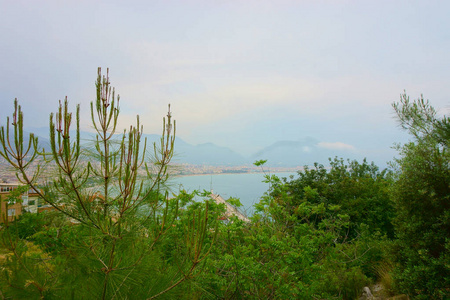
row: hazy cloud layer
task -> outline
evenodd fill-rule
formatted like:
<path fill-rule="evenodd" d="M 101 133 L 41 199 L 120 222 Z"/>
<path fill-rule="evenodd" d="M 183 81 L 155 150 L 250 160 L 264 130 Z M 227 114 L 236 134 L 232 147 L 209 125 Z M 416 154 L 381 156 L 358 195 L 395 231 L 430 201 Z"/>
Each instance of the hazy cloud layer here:
<path fill-rule="evenodd" d="M 340 150 L 347 150 L 354 151 L 355 149 L 355 147 L 351 145 L 340 142 L 321 142 L 317 144 L 320 148 Z"/>
<path fill-rule="evenodd" d="M 0 124 L 12 110 L 12 100 L 17 96 L 24 108 L 30 127 L 47 126 L 49 113 L 57 109 L 57 101 L 67 95 L 72 104 L 81 103 L 83 128 L 89 129 L 89 102 L 94 99 L 97 67 L 110 68 L 111 80 L 121 97 L 121 128 L 135 123 L 135 115 L 140 114 L 146 133 L 158 133 L 169 102 L 178 124 L 178 134 L 191 144 L 213 142 L 222 146 L 228 146 L 239 153 L 250 154 L 279 140 L 297 140 L 310 135 L 321 141 L 321 148 L 358 151 L 380 160 L 390 159 L 394 153 L 390 147 L 395 141 L 406 141 L 406 135 L 396 126 L 391 105 L 403 90 L 416 99 L 422 92 L 441 113 L 448 112 L 450 48 L 448 11 L 450 4 L 443 1 L 166 1 L 64 1 L 0 1 L 3 13 L 0 23 L 2 66 L 0 70 Z"/>

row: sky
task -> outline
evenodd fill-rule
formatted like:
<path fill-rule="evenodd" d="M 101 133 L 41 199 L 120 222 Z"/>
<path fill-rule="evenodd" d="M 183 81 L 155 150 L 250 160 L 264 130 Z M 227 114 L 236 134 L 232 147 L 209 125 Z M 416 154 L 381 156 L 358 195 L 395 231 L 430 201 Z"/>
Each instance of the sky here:
<path fill-rule="evenodd" d="M 48 127 L 48 115 L 57 109 L 58 101 L 67 96 L 73 110 L 80 103 L 82 128 L 91 131 L 89 105 L 95 98 L 95 83 L 98 67 L 110 68 L 110 80 L 120 97 L 120 127 L 127 128 L 135 122 L 138 113 L 145 133 L 160 133 L 169 102 L 177 125 L 177 136 L 192 144 L 211 142 L 247 156 L 277 141 L 287 140 L 294 141 L 311 137 L 319 141 L 321 146 L 365 154 L 370 159 L 389 159 L 396 153 L 391 148 L 395 142 L 406 142 L 409 136 L 398 127 L 391 104 L 399 100 L 404 89 L 413 100 L 423 94 L 442 115 L 450 112 L 450 1 L 365 1 L 287 0 L 169 1 L 10 1 L 0 0 L 2 15 L 0 19 L 0 124 L 5 125 L 5 116 L 12 113 L 14 97 L 22 105 L 27 127 Z"/>

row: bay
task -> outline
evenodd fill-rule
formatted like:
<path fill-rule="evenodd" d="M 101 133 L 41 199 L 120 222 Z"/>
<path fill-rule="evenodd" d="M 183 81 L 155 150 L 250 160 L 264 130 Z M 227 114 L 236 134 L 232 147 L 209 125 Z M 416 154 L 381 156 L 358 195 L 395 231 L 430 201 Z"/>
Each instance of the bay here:
<path fill-rule="evenodd" d="M 264 179 L 264 173 L 235 173 L 233 174 L 219 174 L 199 175 L 172 177 L 169 183 L 172 190 L 176 193 L 180 190 L 183 189 L 190 193 L 195 190 L 204 191 L 202 190 L 211 191 L 215 194 L 219 194 L 222 198 L 227 199 L 230 197 L 239 198 L 243 206 L 241 210 L 249 215 L 253 214 L 253 205 L 258 202 L 260 198 L 269 188 L 269 184 L 262 182 Z M 290 174 L 295 178 L 296 172 L 282 172 L 280 173 L 271 173 L 281 178 L 285 177 L 289 179 Z"/>

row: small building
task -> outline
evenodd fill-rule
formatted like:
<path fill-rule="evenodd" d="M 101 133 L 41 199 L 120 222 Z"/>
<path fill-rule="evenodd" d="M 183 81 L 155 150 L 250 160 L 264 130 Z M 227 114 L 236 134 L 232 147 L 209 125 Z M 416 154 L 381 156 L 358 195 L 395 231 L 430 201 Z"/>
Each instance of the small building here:
<path fill-rule="evenodd" d="M 34 190 L 30 189 L 28 191 L 21 195 L 22 201 L 9 204 L 7 200 L 11 192 L 20 186 L 22 186 L 18 183 L 0 183 L 0 219 L 0 223 L 3 223 L 6 218 L 10 221 L 12 221 L 19 216 L 24 212 L 37 213 L 38 211 L 38 194 Z"/>

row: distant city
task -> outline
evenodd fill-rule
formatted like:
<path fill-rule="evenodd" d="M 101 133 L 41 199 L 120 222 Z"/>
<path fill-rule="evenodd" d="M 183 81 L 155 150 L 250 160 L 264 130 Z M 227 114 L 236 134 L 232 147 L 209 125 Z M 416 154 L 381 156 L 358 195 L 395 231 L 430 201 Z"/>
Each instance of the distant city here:
<path fill-rule="evenodd" d="M 220 174 L 231 174 L 254 173 L 263 173 L 263 168 L 252 165 L 231 166 L 203 165 L 196 165 L 183 163 L 181 164 L 172 164 L 169 171 L 172 176 L 186 176 L 197 175 Z M 14 183 L 18 181 L 15 172 L 7 162 L 2 158 L 0 158 L 0 182 L 5 183 Z M 303 168 L 299 166 L 297 167 L 264 167 L 264 171 L 277 172 L 295 172 Z"/>
<path fill-rule="evenodd" d="M 181 164 L 177 164 L 179 165 L 174 165 L 170 173 L 176 176 L 182 175 L 181 176 L 195 175 L 218 174 L 222 174 L 251 173 L 258 173 L 263 172 L 262 168 L 253 165 L 231 166 L 221 166 L 201 165 Z M 295 172 L 303 168 L 299 166 L 297 167 L 264 167 L 264 171 L 276 172 Z"/>

